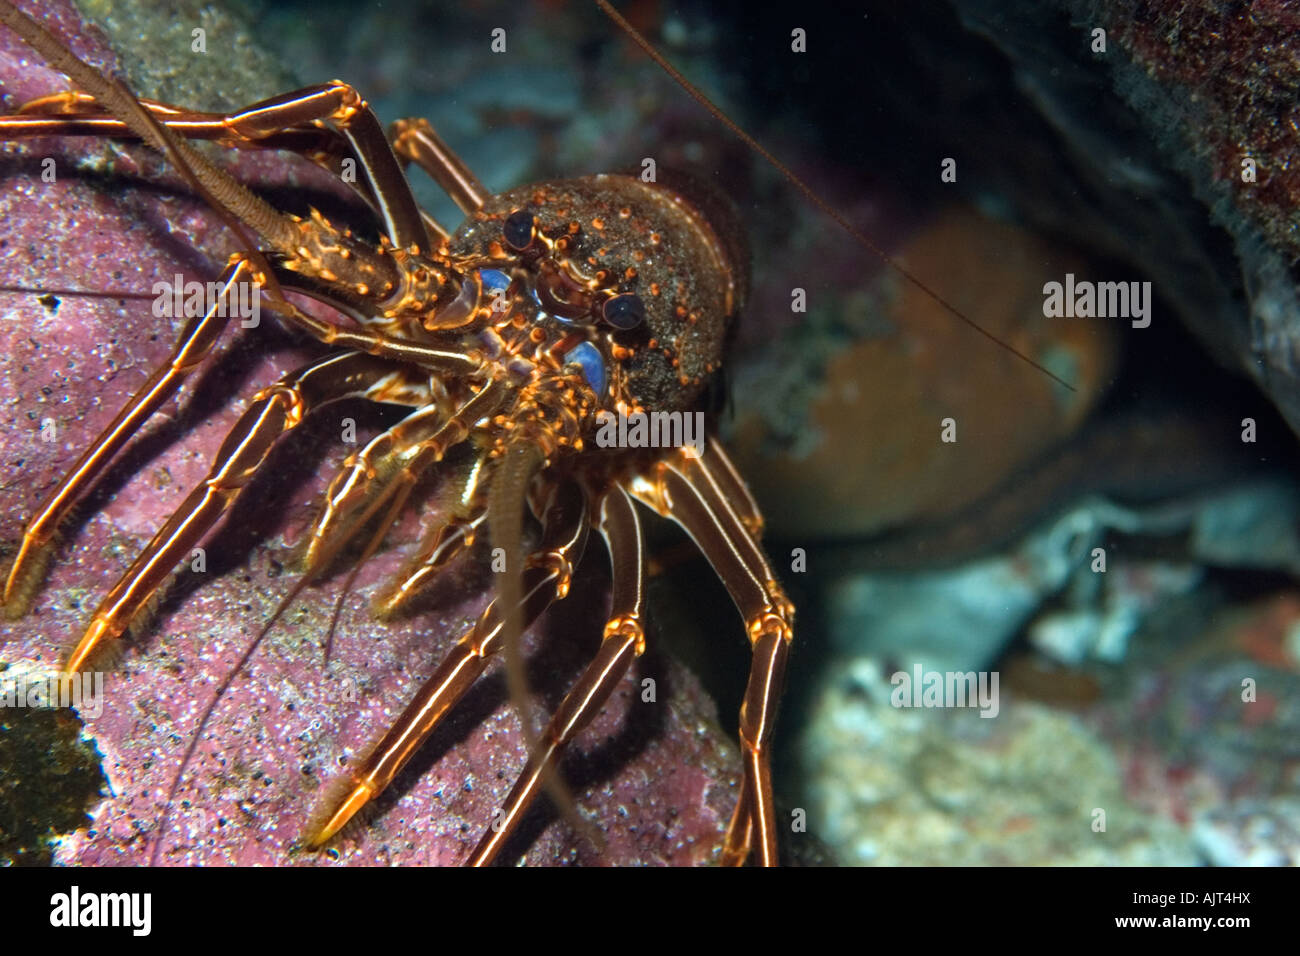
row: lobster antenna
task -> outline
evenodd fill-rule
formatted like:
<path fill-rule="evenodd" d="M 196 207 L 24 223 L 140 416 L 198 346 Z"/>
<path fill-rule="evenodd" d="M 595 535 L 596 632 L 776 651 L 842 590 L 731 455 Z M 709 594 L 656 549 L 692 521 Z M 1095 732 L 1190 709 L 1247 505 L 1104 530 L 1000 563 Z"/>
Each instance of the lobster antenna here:
<path fill-rule="evenodd" d="M 74 298 L 78 297 L 87 298 L 148 300 L 156 298 L 155 294 L 118 290 L 102 290 L 98 291 L 44 287 L 32 287 L 20 285 L 12 285 L 2 284 L 0 288 L 0 293 L 31 294 L 44 296 L 46 295 L 64 298 Z"/>
<path fill-rule="evenodd" d="M 150 866 L 158 866 L 162 848 L 167 836 L 167 829 L 175 799 L 186 771 L 191 761 L 213 712 L 224 697 L 235 679 L 244 669 L 269 632 L 269 628 L 263 630 L 243 652 L 233 668 L 225 676 L 204 711 L 195 731 L 188 744 L 180 765 L 170 788 L 150 854 Z"/>
<path fill-rule="evenodd" d="M 606 0 L 594 0 L 604 13 L 625 33 L 675 82 L 698 103 L 799 190 L 809 201 L 846 231 L 858 244 L 895 271 L 948 312 L 970 328 L 1072 392 L 1076 391 L 1074 386 L 1014 346 L 983 327 L 950 303 L 894 257 L 890 255 L 842 216 L 789 168 L 713 103 L 704 93 L 691 83 L 638 31 Z"/>

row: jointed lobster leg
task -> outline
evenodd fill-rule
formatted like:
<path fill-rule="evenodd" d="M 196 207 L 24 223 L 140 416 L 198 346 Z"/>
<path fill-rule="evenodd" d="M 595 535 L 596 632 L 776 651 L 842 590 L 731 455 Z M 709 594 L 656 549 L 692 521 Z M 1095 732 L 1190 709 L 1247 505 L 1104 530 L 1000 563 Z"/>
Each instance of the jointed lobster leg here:
<path fill-rule="evenodd" d="M 438 405 L 425 405 L 374 438 L 361 450 L 349 456 L 328 487 L 321 512 L 314 522 L 301 549 L 302 566 L 309 570 L 317 565 L 335 533 L 372 500 L 385 493 L 387 485 L 399 471 L 416 471 L 411 466 L 412 459 L 418 454 L 422 463 L 440 460 L 450 446 L 463 439 L 466 427 L 460 415 L 449 423 L 446 410 Z"/>
<path fill-rule="evenodd" d="M 759 834 L 759 862 L 764 866 L 776 866 L 779 861 L 776 834 L 776 810 L 772 787 L 769 749 L 780 699 L 791 636 L 788 621 L 774 614 L 750 623 L 751 637 L 755 630 L 754 624 L 761 624 L 760 636 L 751 642 L 753 662 L 740 717 L 740 736 L 744 773 L 742 796 L 728 829 L 722 862 L 727 865 L 743 865 L 749 856 L 755 831 Z"/>
<path fill-rule="evenodd" d="M 363 806 L 384 790 L 434 729 L 481 675 L 492 657 L 502 650 L 503 617 L 495 600 L 461 639 L 352 777 L 353 787 L 344 800 L 332 809 L 328 818 L 308 837 L 307 845 L 318 848 L 334 836 Z M 586 498 L 574 485 L 567 485 L 554 497 L 542 517 L 544 528 L 541 549 L 530 558 L 523 575 L 522 617 L 527 625 L 537 618 L 550 604 L 566 595 L 570 576 L 583 551 L 589 527 Z"/>
<path fill-rule="evenodd" d="M 285 148 L 289 146 L 335 157 L 340 151 L 338 140 L 314 124 L 327 121 L 335 124 L 367 175 L 390 239 L 400 248 L 415 246 L 426 253 L 431 248 L 420 213 L 382 127 L 359 93 L 339 80 L 272 97 L 230 114 L 201 113 L 154 101 L 139 101 L 159 123 L 182 136 L 214 140 L 231 147 Z M 23 106 L 20 115 L 3 119 L 0 132 L 11 137 L 59 134 L 63 135 L 86 134 L 133 137 L 130 126 L 87 111 L 94 98 L 84 93 L 46 97 Z"/>
<path fill-rule="evenodd" d="M 335 129 L 312 125 L 266 131 L 254 138 L 240 133 L 245 115 L 261 113 L 266 101 L 231 114 L 196 111 L 141 97 L 138 102 L 172 132 L 187 139 L 210 141 L 229 148 L 283 149 L 309 156 L 321 163 L 332 157 L 335 163 L 350 152 L 347 142 Z M 132 128 L 102 107 L 91 94 L 70 90 L 39 97 L 22 104 L 13 115 L 0 116 L 0 134 L 6 141 L 24 138 L 91 136 L 124 139 L 139 138 Z"/>
<path fill-rule="evenodd" d="M 721 489 L 726 486 L 706 457 L 702 459 L 680 452 L 657 464 L 654 474 L 638 480 L 632 490 L 638 498 L 681 525 L 700 548 L 732 596 L 742 614 L 754 658 L 740 718 L 740 736 L 743 752 L 744 776 L 736 810 L 726 835 L 723 863 L 738 866 L 747 860 L 754 839 L 758 838 L 759 862 L 768 866 L 777 864 L 776 822 L 768 752 L 790 643 L 792 639 L 793 607 L 782 591 L 760 546 Z"/>
<path fill-rule="evenodd" d="M 246 259 L 238 256 L 222 275 L 218 297 L 205 314 L 188 322 L 168 360 L 154 371 L 112 422 L 94 441 L 50 495 L 43 501 L 25 530 L 21 547 L 10 569 L 4 592 L 4 602 L 8 611 L 21 611 L 35 584 L 35 572 L 42 563 L 57 528 L 80 497 L 86 492 L 125 443 L 176 390 L 209 353 L 235 310 L 228 307 L 232 292 L 239 284 L 250 281 L 253 269 Z"/>
<path fill-rule="evenodd" d="M 491 195 L 459 158 L 436 133 L 429 122 L 421 117 L 397 120 L 389 130 L 394 151 L 401 163 L 413 162 L 434 179 L 465 214 L 470 214 L 481 208 Z"/>
<path fill-rule="evenodd" d="M 188 322 L 167 361 L 156 369 L 40 506 L 24 532 L 24 538 L 6 579 L 3 602 L 8 613 L 21 613 L 30 597 L 58 526 L 130 438 L 177 389 L 210 352 L 235 311 L 232 296 L 240 283 L 256 282 L 257 268 L 245 255 L 237 254 L 222 276 L 218 296 L 203 316 Z M 451 373 L 477 370 L 480 363 L 459 351 L 417 346 L 374 333 L 345 330 L 306 314 L 287 302 L 288 309 L 273 306 L 275 310 L 322 341 L 355 346 L 358 351 L 388 357 L 422 359 Z"/>
<path fill-rule="evenodd" d="M 402 119 L 393 124 L 386 141 L 369 108 L 355 109 L 360 97 L 350 87 L 337 81 L 271 97 L 232 113 L 196 111 L 145 98 L 138 100 L 167 129 L 185 138 L 212 141 L 226 147 L 286 150 L 303 155 L 339 174 L 342 160 L 353 153 L 367 170 L 369 180 L 377 186 L 379 209 L 391 206 L 400 213 L 401 224 L 388 233 L 396 245 L 408 245 L 420 237 L 411 230 L 405 195 L 410 190 L 394 173 L 391 157 L 394 152 L 402 165 L 414 162 L 443 188 L 464 212 L 474 212 L 491 195 L 425 119 Z M 136 138 L 129 126 L 103 110 L 91 95 L 77 92 L 62 92 L 24 103 L 16 115 L 0 117 L 0 136 L 6 140 L 46 136 L 93 136 Z M 446 237 L 446 230 L 425 214 L 423 220 L 438 240 Z M 339 124 L 337 129 L 320 124 L 326 120 Z"/>
<path fill-rule="evenodd" d="M 326 662 L 330 657 L 333 635 L 343 597 L 349 592 L 359 570 L 371 556 L 397 518 L 418 481 L 454 446 L 465 440 L 474 424 L 497 409 L 503 396 L 500 386 L 489 384 L 450 415 L 435 406 L 427 404 L 372 441 L 359 457 L 351 456 L 329 486 L 322 513 L 307 536 L 302 550 L 303 576 L 280 605 L 272 619 L 276 618 L 384 506 L 388 510 L 370 539 L 369 545 L 349 576 L 337 603 L 326 646 Z"/>
<path fill-rule="evenodd" d="M 721 498 L 729 504 L 755 540 L 760 539 L 764 525 L 764 520 L 758 505 L 736 467 L 718 441 L 707 441 L 701 464 L 710 477 L 710 484 L 714 486 Z"/>
<path fill-rule="evenodd" d="M 143 97 L 138 100 L 170 132 L 187 139 L 209 141 L 228 148 L 282 150 L 301 155 L 342 177 L 345 170 L 342 162 L 354 154 L 348 139 L 333 127 L 320 124 L 266 128 L 265 120 L 285 97 L 275 97 L 230 114 L 191 110 Z M 139 138 L 129 125 L 101 108 L 93 96 L 76 91 L 67 91 L 41 97 L 23 104 L 15 115 L 0 116 L 0 139 L 7 141 L 25 138 L 93 136 L 120 139 Z M 437 243 L 447 238 L 447 230 L 421 209 L 421 218 L 430 237 Z M 377 211 L 378 205 L 368 187 L 368 180 L 357 181 L 354 175 L 345 179 Z"/>
<path fill-rule="evenodd" d="M 377 332 L 345 330 L 307 315 L 283 298 L 274 277 L 265 265 L 268 250 L 283 259 L 279 268 L 312 279 L 325 279 L 364 296 L 376 295 L 404 316 L 423 316 L 446 289 L 448 276 L 442 264 L 413 265 L 408 249 L 374 249 L 316 217 L 301 220 L 277 211 L 192 148 L 120 84 L 77 58 L 47 29 L 8 3 L 0 3 L 0 21 L 41 54 L 49 65 L 69 75 L 73 82 L 138 136 L 167 156 L 200 196 L 245 240 L 248 228 L 263 238 L 270 249 L 258 250 L 246 243 L 245 256 L 260 268 L 253 277 L 265 288 L 275 310 L 296 326 L 324 343 L 418 364 L 443 373 L 473 375 L 482 371 L 482 363 L 459 352 L 426 347 Z M 422 217 L 381 128 L 358 94 L 343 84 L 329 84 L 268 108 L 271 117 L 278 110 L 314 111 L 336 122 L 365 162 L 367 156 L 377 165 L 367 171 L 395 243 L 404 238 L 427 250 Z M 249 119 L 248 129 L 259 125 Z"/>
<path fill-rule="evenodd" d="M 480 375 L 484 369 L 484 362 L 459 348 L 437 348 L 367 330 L 344 329 L 310 315 L 289 303 L 277 304 L 269 306 L 296 327 L 324 344 L 365 353 L 386 359 L 422 367 L 440 374 L 470 378 Z"/>
<path fill-rule="evenodd" d="M 390 617 L 400 611 L 456 557 L 472 544 L 478 530 L 486 519 L 486 507 L 481 505 L 471 518 L 455 518 L 433 530 L 421 544 L 419 550 L 393 582 L 378 593 L 371 604 L 375 614 L 381 618 Z"/>
<path fill-rule="evenodd" d="M 281 434 L 299 425 L 311 410 L 343 398 L 365 396 L 384 389 L 396 369 L 389 364 L 359 353 L 344 353 L 316 362 L 287 376 L 274 385 L 260 391 L 223 442 L 207 478 L 196 487 L 102 601 L 67 665 L 69 671 L 78 670 L 102 639 L 118 637 L 172 571 L 222 516 L 260 467 Z"/>
<path fill-rule="evenodd" d="M 248 231 L 260 236 L 270 250 L 283 257 L 287 269 L 305 275 L 332 279 L 363 294 L 377 293 L 381 302 L 390 296 L 399 312 L 419 314 L 429 308 L 446 287 L 447 277 L 442 267 L 413 265 L 407 248 L 377 249 L 335 229 L 317 215 L 305 220 L 281 213 L 254 194 L 172 132 L 124 86 L 79 59 L 45 27 L 8 3 L 0 3 L 0 21 L 40 54 L 51 67 L 67 74 L 76 86 L 171 161 L 193 189 L 243 241 L 245 255 L 261 268 L 256 278 L 283 313 L 310 332 L 313 324 L 284 299 L 268 269 L 265 252 L 253 248 Z M 370 178 L 394 243 L 401 236 L 421 250 L 429 250 L 423 220 L 377 120 L 351 88 L 338 84 L 328 87 L 336 103 L 318 107 L 336 121 L 353 146 L 377 165 Z M 384 335 L 356 336 L 367 341 L 360 349 L 377 355 L 385 350 Z M 327 340 L 351 348 L 350 343 L 331 336 Z"/>
<path fill-rule="evenodd" d="M 613 569 L 613 592 L 611 610 L 598 653 L 566 696 L 543 733 L 538 752 L 531 754 L 507 801 L 467 863 L 478 867 L 490 863 L 513 833 L 540 790 L 544 775 L 556 767 L 564 749 L 601 709 L 634 660 L 642 654 L 645 646 L 642 619 L 644 606 L 645 552 L 640 523 L 632 499 L 617 485 L 600 500 L 598 525 L 606 541 Z"/>

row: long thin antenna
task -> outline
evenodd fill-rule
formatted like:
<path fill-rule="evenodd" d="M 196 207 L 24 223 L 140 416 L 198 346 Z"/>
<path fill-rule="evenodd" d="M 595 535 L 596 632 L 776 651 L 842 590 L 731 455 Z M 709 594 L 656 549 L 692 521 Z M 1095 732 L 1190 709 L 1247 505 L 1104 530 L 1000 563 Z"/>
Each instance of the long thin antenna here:
<path fill-rule="evenodd" d="M 1077 390 L 1072 385 L 1017 348 L 981 326 L 950 303 L 838 213 L 791 170 L 721 110 L 701 91 L 691 83 L 637 30 L 606 0 L 595 0 L 599 7 L 671 78 L 696 101 L 785 177 L 813 204 L 841 227 L 861 246 L 893 269 L 943 308 L 972 329 L 1072 392 Z"/>
<path fill-rule="evenodd" d="M 33 287 L 18 285 L 0 285 L 0 293 L 31 294 L 42 296 L 53 296 L 57 298 L 72 298 L 77 297 L 103 299 L 121 299 L 146 300 L 158 298 L 155 294 L 123 290 L 87 290 L 58 288 L 45 286 Z"/>

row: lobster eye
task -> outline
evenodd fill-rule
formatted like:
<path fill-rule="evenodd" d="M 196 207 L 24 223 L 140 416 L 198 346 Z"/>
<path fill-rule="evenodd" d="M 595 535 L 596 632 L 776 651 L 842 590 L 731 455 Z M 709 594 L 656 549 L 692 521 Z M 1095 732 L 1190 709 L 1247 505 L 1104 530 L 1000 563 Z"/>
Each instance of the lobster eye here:
<path fill-rule="evenodd" d="M 643 322 L 645 317 L 645 305 L 639 296 L 630 293 L 616 296 L 605 302 L 602 310 L 602 314 L 605 321 L 615 328 L 621 330 L 628 330 L 634 328 Z"/>
<path fill-rule="evenodd" d="M 516 251 L 523 251 L 532 243 L 534 236 L 534 217 L 528 210 L 522 209 L 511 213 L 504 222 L 503 236 L 507 244 Z"/>

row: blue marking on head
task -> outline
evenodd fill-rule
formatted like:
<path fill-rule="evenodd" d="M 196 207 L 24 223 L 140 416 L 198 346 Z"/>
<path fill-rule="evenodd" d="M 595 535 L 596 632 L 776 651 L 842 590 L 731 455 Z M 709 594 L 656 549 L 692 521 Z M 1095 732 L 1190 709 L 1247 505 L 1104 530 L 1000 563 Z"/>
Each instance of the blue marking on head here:
<path fill-rule="evenodd" d="M 564 356 L 564 364 L 575 364 L 579 365 L 585 377 L 597 395 L 604 395 L 606 384 L 606 371 L 603 359 L 598 349 L 591 342 L 582 342 L 569 351 Z"/>
<path fill-rule="evenodd" d="M 509 286 L 511 279 L 505 272 L 493 269 L 479 269 L 479 275 L 482 287 L 485 292 L 494 293 L 505 290 Z"/>

